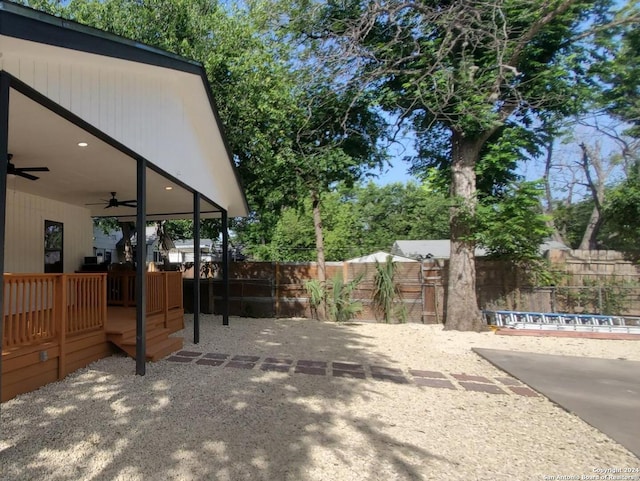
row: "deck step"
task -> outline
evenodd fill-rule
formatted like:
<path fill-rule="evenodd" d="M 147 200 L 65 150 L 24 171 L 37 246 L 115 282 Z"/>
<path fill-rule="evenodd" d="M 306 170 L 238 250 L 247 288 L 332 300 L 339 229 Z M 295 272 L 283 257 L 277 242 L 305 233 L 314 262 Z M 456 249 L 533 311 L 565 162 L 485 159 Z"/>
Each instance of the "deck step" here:
<path fill-rule="evenodd" d="M 162 359 L 171 353 L 181 349 L 183 345 L 183 338 L 179 337 L 169 337 L 172 331 L 163 327 L 158 325 L 154 326 L 148 326 L 146 333 L 146 353 L 145 357 L 147 361 L 156 361 Z M 131 357 L 135 359 L 136 355 L 136 335 L 135 328 L 122 331 L 112 331 L 107 334 L 107 339 Z"/>
<path fill-rule="evenodd" d="M 159 329 L 147 330 L 146 335 L 146 340 L 147 344 L 151 344 L 158 339 L 161 340 L 166 339 L 171 333 L 171 331 L 163 328 L 164 329 Z M 136 345 L 136 336 L 134 332 L 133 334 L 125 337 L 120 337 L 115 340 L 108 339 L 120 345 Z"/>
<path fill-rule="evenodd" d="M 146 359 L 153 362 L 160 360 L 172 353 L 181 350 L 183 346 L 183 338 L 179 337 L 171 337 L 147 346 Z"/>

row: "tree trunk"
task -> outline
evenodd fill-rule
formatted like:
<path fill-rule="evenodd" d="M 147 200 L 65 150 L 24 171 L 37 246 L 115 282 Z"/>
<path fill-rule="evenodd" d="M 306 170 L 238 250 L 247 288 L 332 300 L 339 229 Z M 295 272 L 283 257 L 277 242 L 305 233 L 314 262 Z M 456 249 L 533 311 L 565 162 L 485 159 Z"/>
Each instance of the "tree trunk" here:
<path fill-rule="evenodd" d="M 547 154 L 545 162 L 545 168 L 543 178 L 545 193 L 545 205 L 543 209 L 544 214 L 548 217 L 545 221 L 545 223 L 552 233 L 551 236 L 552 240 L 560 243 L 567 244 L 563 236 L 555 224 L 554 219 L 554 210 L 550 176 L 553 158 L 553 146 L 555 137 L 551 136 L 547 146 Z"/>
<path fill-rule="evenodd" d="M 579 246 L 579 249 L 584 250 L 597 250 L 597 237 L 604 220 L 597 205 L 595 205 L 593 209 L 588 223 Z"/>
<path fill-rule="evenodd" d="M 323 289 L 326 289 L 326 267 L 324 249 L 323 228 L 321 219 L 320 200 L 318 192 L 312 189 L 311 193 L 313 216 L 317 256 L 317 277 Z M 321 320 L 325 320 L 327 311 L 326 304 L 326 295 L 322 302 L 318 307 L 318 316 Z"/>
<path fill-rule="evenodd" d="M 597 250 L 597 238 L 604 221 L 602 213 L 605 195 L 604 185 L 607 178 L 611 171 L 611 167 L 605 171 L 600 144 L 596 143 L 594 148 L 587 146 L 584 142 L 580 144 L 582 151 L 582 165 L 587 180 L 587 184 L 594 202 L 594 207 L 580 244 L 578 249 L 585 250 Z M 595 175 L 595 179 L 590 169 L 593 168 Z"/>
<path fill-rule="evenodd" d="M 172 239 L 168 236 L 166 229 L 166 221 L 156 221 L 156 234 L 163 263 L 163 269 L 168 270 L 170 264 L 169 259 L 169 252 L 172 247 L 173 243 Z"/>
<path fill-rule="evenodd" d="M 134 260 L 133 249 L 131 241 L 132 229 L 136 226 L 129 222 L 118 222 L 119 225 L 123 234 L 124 258 L 125 262 L 133 266 L 134 264 Z M 143 242 L 146 242 L 146 239 L 143 239 Z"/>
<path fill-rule="evenodd" d="M 454 204 L 450 211 L 451 247 L 448 274 L 448 285 L 445 316 L 445 330 L 476 331 L 482 330 L 483 324 L 477 300 L 476 285 L 475 252 L 475 243 L 472 238 L 472 222 L 476 208 L 476 177 L 474 168 L 483 142 L 476 139 L 466 139 L 458 132 L 454 131 L 452 137 L 452 171 L 451 194 Z"/>

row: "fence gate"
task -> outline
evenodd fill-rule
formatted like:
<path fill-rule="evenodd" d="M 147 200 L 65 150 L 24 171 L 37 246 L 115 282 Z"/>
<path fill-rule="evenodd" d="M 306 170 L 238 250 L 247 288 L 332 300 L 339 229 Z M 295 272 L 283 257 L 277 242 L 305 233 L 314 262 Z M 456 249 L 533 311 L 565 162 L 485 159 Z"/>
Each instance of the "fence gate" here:
<path fill-rule="evenodd" d="M 422 260 L 420 273 L 421 283 L 422 313 L 422 322 L 426 324 L 433 324 L 441 322 L 440 315 L 441 306 L 439 305 L 440 299 L 439 295 L 442 285 L 442 268 L 436 264 L 432 259 Z"/>

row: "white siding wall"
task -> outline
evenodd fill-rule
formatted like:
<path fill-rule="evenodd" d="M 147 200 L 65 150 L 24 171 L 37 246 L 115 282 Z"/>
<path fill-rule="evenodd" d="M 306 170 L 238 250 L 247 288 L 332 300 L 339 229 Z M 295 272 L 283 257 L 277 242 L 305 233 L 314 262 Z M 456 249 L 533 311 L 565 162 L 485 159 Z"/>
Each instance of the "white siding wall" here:
<path fill-rule="evenodd" d="M 22 273 L 44 273 L 44 220 L 49 220 L 63 223 L 64 232 L 64 272 L 73 272 L 79 268 L 83 262 L 85 256 L 93 256 L 92 240 L 93 234 L 92 221 L 89 210 L 83 208 L 12 190 L 9 185 L 6 202 L 5 272 Z"/>
<path fill-rule="evenodd" d="M 193 94 L 203 88 L 200 78 L 191 74 L 42 45 L 36 46 L 24 41 L 17 43 L 12 39 L 3 39 L 8 45 L 0 59 L 0 67 L 149 160 L 188 185 L 192 186 L 227 209 L 236 210 L 241 203 L 239 197 L 231 193 L 232 185 L 224 185 L 224 178 L 228 179 L 231 171 L 219 133 L 213 127 L 213 115 L 208 105 L 202 105 L 202 96 Z M 201 131 L 205 126 L 210 128 L 205 132 Z"/>

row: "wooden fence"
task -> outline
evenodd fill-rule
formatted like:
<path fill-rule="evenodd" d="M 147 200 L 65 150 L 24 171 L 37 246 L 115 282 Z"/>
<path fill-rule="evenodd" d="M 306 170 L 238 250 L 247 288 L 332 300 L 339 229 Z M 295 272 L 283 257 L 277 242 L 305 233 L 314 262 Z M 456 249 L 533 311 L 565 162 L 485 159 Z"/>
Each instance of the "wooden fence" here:
<path fill-rule="evenodd" d="M 582 251 L 550 251 L 549 256 L 550 268 L 561 285 L 533 284 L 526 272 L 505 261 L 477 259 L 477 292 L 480 308 L 556 312 L 583 312 L 600 313 L 617 308 L 617 315 L 640 316 L 640 267 L 636 261 L 623 254 L 604 251 L 586 253 Z M 304 285 L 307 280 L 317 278 L 317 265 L 313 263 L 231 262 L 230 267 L 230 311 L 232 315 L 256 317 L 311 317 L 307 292 Z M 442 323 L 447 296 L 448 262 L 439 260 L 420 263 L 398 263 L 398 281 L 409 322 Z M 373 277 L 376 264 L 328 262 L 326 272 L 327 280 L 338 274 L 347 282 L 362 274 L 363 278 L 353 296 L 366 307 L 358 319 L 377 320 L 381 315 L 372 308 Z M 212 295 L 211 312 L 220 313 L 219 306 L 223 298 L 222 280 L 203 280 L 205 285 L 200 295 Z M 192 303 L 187 298 L 185 307 L 191 309 Z M 182 274 L 187 278 L 192 277 L 191 271 Z"/>
<path fill-rule="evenodd" d="M 239 262 L 230 264 L 230 292 L 229 309 L 231 315 L 251 317 L 312 317 L 305 282 L 318 276 L 316 263 Z M 409 322 L 434 322 L 439 318 L 435 312 L 426 312 L 424 308 L 425 304 L 436 305 L 434 298 L 437 287 L 431 280 L 428 286 L 424 281 L 421 263 L 399 263 L 397 273 L 403 302 L 406 308 Z M 326 268 L 326 278 L 329 280 L 338 275 L 346 282 L 362 276 L 358 287 L 353 294 L 353 298 L 363 304 L 364 310 L 357 318 L 361 320 L 374 320 L 380 317 L 380 313 L 376 312 L 372 305 L 373 281 L 375 270 L 375 264 L 365 264 L 329 262 Z M 212 311 L 217 314 L 221 312 L 220 307 L 223 297 L 223 287 L 221 279 L 201 279 L 201 306 L 203 295 L 211 295 L 214 299 Z M 192 306 L 191 295 L 192 287 L 185 283 L 185 292 L 189 294 L 185 300 L 185 309 L 191 310 Z M 187 271 L 183 274 L 188 279 L 192 277 L 192 271 Z M 425 303 L 425 296 L 430 300 Z"/>

